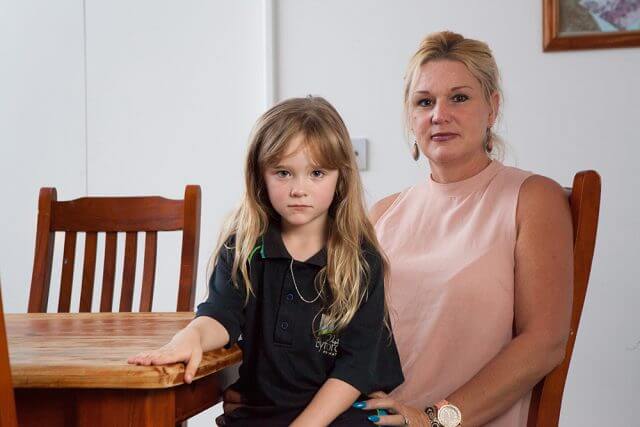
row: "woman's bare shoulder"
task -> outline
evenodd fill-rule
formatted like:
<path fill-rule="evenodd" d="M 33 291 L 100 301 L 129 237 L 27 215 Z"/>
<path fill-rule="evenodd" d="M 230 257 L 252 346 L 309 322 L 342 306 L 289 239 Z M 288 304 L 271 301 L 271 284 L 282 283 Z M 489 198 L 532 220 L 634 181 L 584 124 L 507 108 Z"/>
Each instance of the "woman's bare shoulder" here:
<path fill-rule="evenodd" d="M 560 206 L 568 206 L 568 199 L 565 191 L 562 186 L 552 179 L 541 175 L 532 175 L 525 180 L 521 187 L 519 197 L 519 204 L 524 205 L 535 205 L 539 211 L 549 208 L 556 208 Z"/>
<path fill-rule="evenodd" d="M 385 197 L 381 199 L 374 204 L 370 210 L 369 216 L 371 223 L 375 224 L 380 218 L 389 208 L 395 201 L 400 194 L 399 192 Z"/>
<path fill-rule="evenodd" d="M 566 226 L 567 218 L 570 226 L 571 219 L 568 198 L 564 189 L 555 181 L 542 175 L 532 175 L 524 181 L 520 189 L 519 196 L 517 214 L 517 221 L 520 226 L 527 223 L 540 223 L 554 224 L 561 227 Z"/>

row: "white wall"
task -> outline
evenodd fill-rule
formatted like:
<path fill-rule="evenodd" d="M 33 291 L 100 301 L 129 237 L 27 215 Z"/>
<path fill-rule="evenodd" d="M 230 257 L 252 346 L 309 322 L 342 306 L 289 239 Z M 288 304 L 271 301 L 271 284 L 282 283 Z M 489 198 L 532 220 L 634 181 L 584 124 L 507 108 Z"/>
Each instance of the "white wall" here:
<path fill-rule="evenodd" d="M 6 311 L 25 312 L 32 265 L 38 187 L 57 186 L 60 199 L 102 194 L 158 194 L 180 198 L 185 184 L 196 183 L 203 187 L 202 223 L 198 299 L 205 295 L 204 268 L 222 219 L 237 200 L 241 188 L 242 158 L 250 126 L 266 105 L 265 92 L 263 1 L 117 1 L 65 0 L 54 3 L 31 0 L 0 3 L 0 227 L 0 274 Z M 640 395 L 640 316 L 635 308 L 640 296 L 637 284 L 640 222 L 637 215 L 635 161 L 640 153 L 634 123 L 640 115 L 640 49 L 601 50 L 545 54 L 541 53 L 541 2 L 483 1 L 344 1 L 280 0 L 275 4 L 275 89 L 278 99 L 311 93 L 323 95 L 337 106 L 353 135 L 370 138 L 369 170 L 362 173 L 370 202 L 427 177 L 426 162 L 413 163 L 403 145 L 401 125 L 401 87 L 405 64 L 423 35 L 448 28 L 489 42 L 502 70 L 506 101 L 501 128 L 511 147 L 507 162 L 551 177 L 568 186 L 574 172 L 589 167 L 600 171 L 604 185 L 599 235 L 591 281 L 566 389 L 561 426 L 596 426 L 595 408 L 605 408 L 614 424 L 632 419 L 635 396 Z M 177 270 L 174 237 L 160 240 L 156 310 L 172 310 Z M 211 425 L 211 411 L 191 421 L 192 426 Z"/>
<path fill-rule="evenodd" d="M 65 0 L 57 2 L 17 1 L 0 3 L 0 197 L 2 201 L 0 212 L 0 272 L 6 311 L 26 311 L 33 256 L 38 189 L 43 186 L 54 186 L 63 190 L 63 195 L 82 195 L 85 191 L 85 89 L 83 47 L 83 21 L 82 2 L 78 0 Z"/>
<path fill-rule="evenodd" d="M 90 194 L 160 194 L 181 198 L 186 184 L 202 185 L 202 212 L 198 300 L 203 299 L 206 288 L 204 281 L 207 260 L 213 249 L 221 220 L 235 204 L 242 187 L 242 168 L 243 154 L 250 128 L 264 107 L 262 33 L 262 10 L 260 2 L 224 2 L 196 1 L 186 2 L 141 0 L 134 2 L 121 0 L 107 2 L 91 1 L 87 3 L 88 145 L 88 181 Z M 156 290 L 158 297 L 154 310 L 175 310 L 175 287 L 179 272 L 179 234 L 168 238 L 160 235 Z"/>

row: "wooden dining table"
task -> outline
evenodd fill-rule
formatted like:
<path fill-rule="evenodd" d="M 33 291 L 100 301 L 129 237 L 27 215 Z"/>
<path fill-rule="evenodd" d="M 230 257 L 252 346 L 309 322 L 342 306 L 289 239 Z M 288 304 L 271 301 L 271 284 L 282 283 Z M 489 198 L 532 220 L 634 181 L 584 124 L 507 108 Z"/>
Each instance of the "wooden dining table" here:
<path fill-rule="evenodd" d="M 19 426 L 86 426 L 97 427 L 138 426 L 171 427 L 219 402 L 224 388 L 234 377 L 241 358 L 241 351 L 237 346 L 205 353 L 193 382 L 189 384 L 183 383 L 184 365 L 180 363 L 162 366 L 136 366 L 127 363 L 127 358 L 141 351 L 153 349 L 164 344 L 193 318 L 193 313 L 48 313 L 44 314 L 5 314 L 13 383 L 15 392 Z"/>

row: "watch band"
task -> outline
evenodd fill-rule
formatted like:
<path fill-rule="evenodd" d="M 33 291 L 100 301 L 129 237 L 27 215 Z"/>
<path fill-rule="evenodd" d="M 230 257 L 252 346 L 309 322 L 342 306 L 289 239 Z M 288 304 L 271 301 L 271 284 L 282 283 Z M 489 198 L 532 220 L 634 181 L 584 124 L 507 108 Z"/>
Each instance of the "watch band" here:
<path fill-rule="evenodd" d="M 429 419 L 430 423 L 430 427 L 444 427 L 438 422 L 437 413 L 437 408 L 434 406 L 430 406 L 425 409 L 425 413 L 426 413 Z"/>

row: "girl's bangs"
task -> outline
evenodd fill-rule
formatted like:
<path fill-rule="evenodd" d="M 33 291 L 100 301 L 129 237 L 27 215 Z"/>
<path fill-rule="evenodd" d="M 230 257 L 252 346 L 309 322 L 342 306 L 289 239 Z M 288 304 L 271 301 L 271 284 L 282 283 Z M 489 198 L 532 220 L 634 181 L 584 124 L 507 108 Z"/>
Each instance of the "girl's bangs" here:
<path fill-rule="evenodd" d="M 311 158 L 311 161 L 320 168 L 329 169 L 342 169 L 349 166 L 349 159 L 344 157 L 344 151 L 341 147 L 339 136 L 331 132 L 315 129 L 305 130 L 301 130 L 292 134 L 288 137 L 271 146 L 270 149 L 261 156 L 260 162 L 263 168 L 267 168 L 272 167 L 279 163 L 284 157 L 290 141 L 300 134 L 304 135 L 303 141 L 299 149 L 307 150 Z"/>
<path fill-rule="evenodd" d="M 327 169 L 343 169 L 349 166 L 349 159 L 345 155 L 340 139 L 339 135 L 332 132 L 327 129 L 313 129 L 304 133 L 305 135 L 303 146 L 309 153 L 313 162 L 319 167 Z"/>

